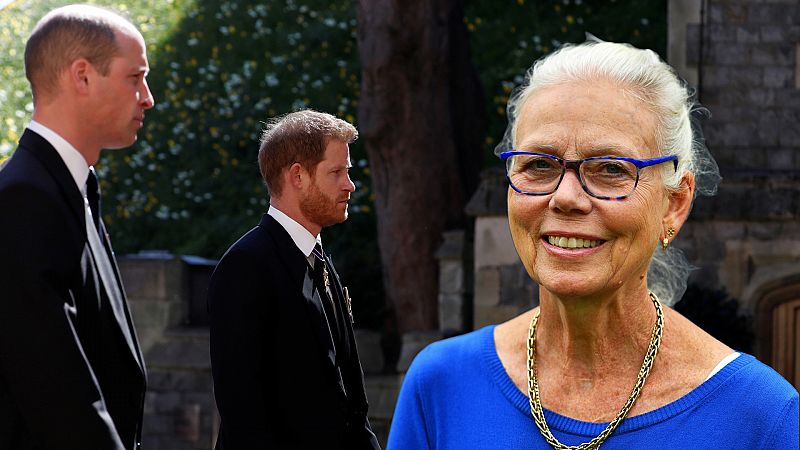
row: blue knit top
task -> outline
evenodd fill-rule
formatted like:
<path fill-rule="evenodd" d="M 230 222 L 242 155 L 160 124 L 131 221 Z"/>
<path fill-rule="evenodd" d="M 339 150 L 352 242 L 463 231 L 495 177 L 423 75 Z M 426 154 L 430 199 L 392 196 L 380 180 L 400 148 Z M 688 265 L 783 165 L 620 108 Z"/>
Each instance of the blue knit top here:
<path fill-rule="evenodd" d="M 418 449 L 455 450 L 486 449 L 519 450 L 550 449 L 531 418 L 528 397 L 516 387 L 508 376 L 497 354 L 493 337 L 494 325 L 468 334 L 434 343 L 419 353 L 409 369 L 401 389 L 389 437 L 388 450 L 414 450 Z M 605 450 L 622 449 L 737 449 L 798 450 L 799 431 L 798 392 L 773 369 L 743 353 L 702 384 L 684 396 L 658 409 L 625 419 L 601 448 Z M 558 440 L 568 446 L 587 442 L 602 432 L 608 424 L 579 421 L 545 410 L 546 421 Z"/>

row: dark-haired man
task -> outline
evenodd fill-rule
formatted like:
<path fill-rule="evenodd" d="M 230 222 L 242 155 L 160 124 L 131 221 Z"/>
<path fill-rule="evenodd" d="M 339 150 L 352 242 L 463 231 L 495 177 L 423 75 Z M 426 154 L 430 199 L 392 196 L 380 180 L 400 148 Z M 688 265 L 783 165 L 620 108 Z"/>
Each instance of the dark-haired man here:
<path fill-rule="evenodd" d="M 98 184 L 91 166 L 97 162 L 101 149 L 127 147 L 134 143 L 146 110 L 154 105 L 146 80 L 148 65 L 143 37 L 131 23 L 112 11 L 85 5 L 71 5 L 51 11 L 35 27 L 25 49 L 25 68 L 35 100 L 32 121 L 20 139 L 19 147 L 0 172 L 0 234 L 4 240 L 0 264 L 0 449 L 129 450 L 140 446 L 145 383 L 145 369 L 114 256 L 100 216 Z"/>
<path fill-rule="evenodd" d="M 307 110 L 291 113 L 271 122 L 264 131 L 258 158 L 262 175 L 270 192 L 270 208 L 257 226 L 242 237 L 224 255 L 213 274 L 209 289 L 209 304 L 211 316 L 211 356 L 216 400 L 222 418 L 217 450 L 302 449 L 380 449 L 367 418 L 367 404 L 362 373 L 353 333 L 348 292 L 342 285 L 330 259 L 321 246 L 321 228 L 346 221 L 348 201 L 355 188 L 349 177 L 350 160 L 348 144 L 356 139 L 357 133 L 353 126 L 328 114 Z"/>

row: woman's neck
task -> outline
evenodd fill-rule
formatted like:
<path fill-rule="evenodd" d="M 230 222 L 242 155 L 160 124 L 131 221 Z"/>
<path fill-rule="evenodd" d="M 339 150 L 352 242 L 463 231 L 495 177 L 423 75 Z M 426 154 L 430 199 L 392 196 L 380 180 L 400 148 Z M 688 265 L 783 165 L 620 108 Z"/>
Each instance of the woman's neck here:
<path fill-rule="evenodd" d="M 650 342 L 656 315 L 655 308 L 646 287 L 626 291 L 619 289 L 610 295 L 602 296 L 562 298 L 542 288 L 540 292 L 540 314 L 536 334 L 538 359 L 556 364 L 569 374 L 581 378 L 594 378 L 598 375 L 605 376 L 611 375 L 621 368 L 638 368 Z"/>

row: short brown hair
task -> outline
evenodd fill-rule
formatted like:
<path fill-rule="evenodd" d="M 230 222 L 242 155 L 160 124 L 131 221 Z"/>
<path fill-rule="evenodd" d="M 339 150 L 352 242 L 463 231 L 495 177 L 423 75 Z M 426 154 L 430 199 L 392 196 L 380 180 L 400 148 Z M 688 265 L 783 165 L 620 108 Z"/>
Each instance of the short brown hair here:
<path fill-rule="evenodd" d="M 26 76 L 30 83 L 35 102 L 38 95 L 46 95 L 55 93 L 60 75 L 71 63 L 80 58 L 84 58 L 92 64 L 103 77 L 109 73 L 111 60 L 118 54 L 119 47 L 116 39 L 115 30 L 125 27 L 135 28 L 129 21 L 114 11 L 100 7 L 85 5 L 69 5 L 52 11 L 43 17 L 36 26 L 26 44 L 24 59 Z"/>
<path fill-rule="evenodd" d="M 262 133 L 258 158 L 261 174 L 271 195 L 281 195 L 282 187 L 281 171 L 297 162 L 313 174 L 318 163 L 323 160 L 326 147 L 331 138 L 349 144 L 356 140 L 359 134 L 354 126 L 329 114 L 308 109 L 290 113 L 270 120 Z"/>

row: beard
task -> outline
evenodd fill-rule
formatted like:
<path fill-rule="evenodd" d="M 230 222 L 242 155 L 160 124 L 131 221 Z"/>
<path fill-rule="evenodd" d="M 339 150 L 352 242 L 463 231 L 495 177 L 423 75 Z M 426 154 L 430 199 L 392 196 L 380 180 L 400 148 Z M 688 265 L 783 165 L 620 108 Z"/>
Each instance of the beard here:
<path fill-rule="evenodd" d="M 322 228 L 344 222 L 348 216 L 347 206 L 343 210 L 336 199 L 328 196 L 320 190 L 315 181 L 311 186 L 309 192 L 300 201 L 300 209 L 302 214 L 311 222 L 318 225 Z"/>

